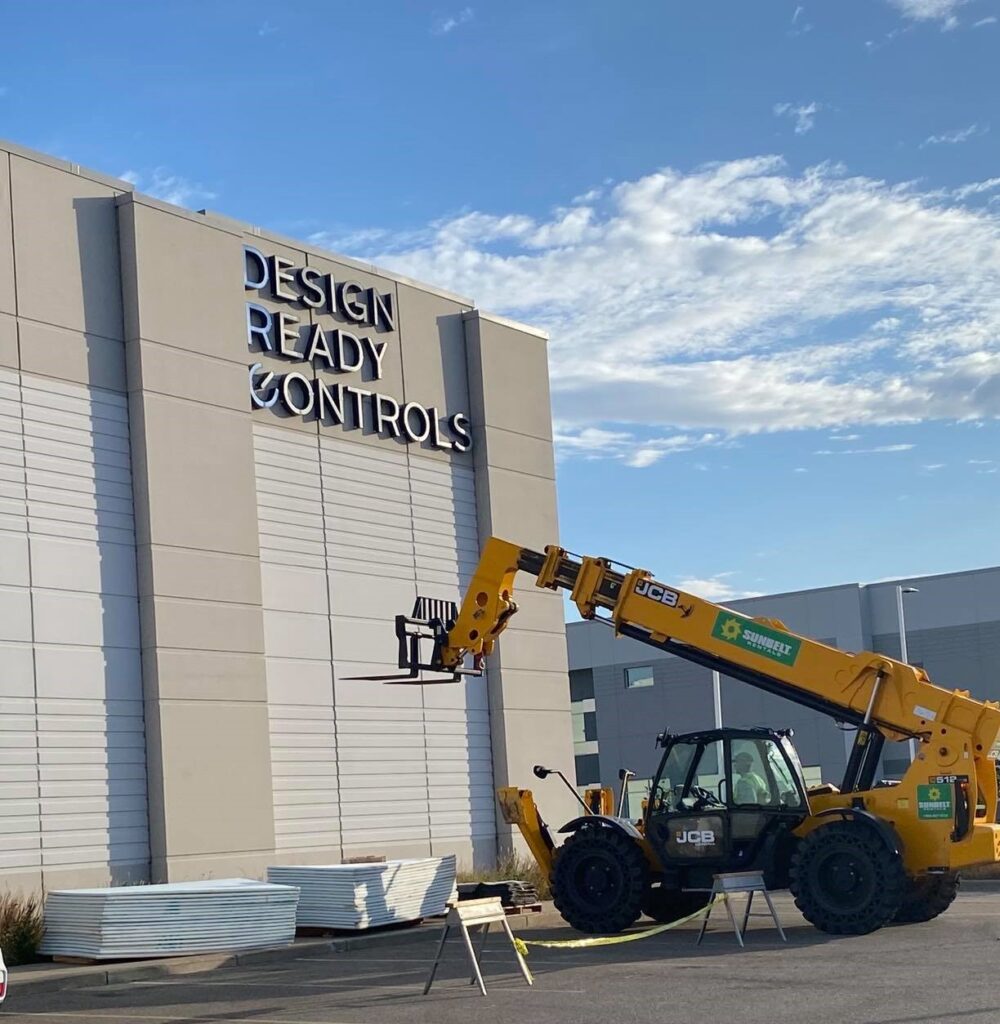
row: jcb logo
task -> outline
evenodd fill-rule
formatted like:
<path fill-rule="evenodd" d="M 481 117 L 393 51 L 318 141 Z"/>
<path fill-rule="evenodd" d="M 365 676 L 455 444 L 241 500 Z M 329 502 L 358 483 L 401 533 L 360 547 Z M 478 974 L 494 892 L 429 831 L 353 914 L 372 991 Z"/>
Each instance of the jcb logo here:
<path fill-rule="evenodd" d="M 670 607 L 676 607 L 679 599 L 679 593 L 649 579 L 640 579 L 636 585 L 634 591 L 637 595 L 646 597 Z"/>
<path fill-rule="evenodd" d="M 696 846 L 706 846 L 715 844 L 715 835 L 714 830 L 686 830 L 677 834 L 675 837 L 677 844 L 688 844 Z"/>

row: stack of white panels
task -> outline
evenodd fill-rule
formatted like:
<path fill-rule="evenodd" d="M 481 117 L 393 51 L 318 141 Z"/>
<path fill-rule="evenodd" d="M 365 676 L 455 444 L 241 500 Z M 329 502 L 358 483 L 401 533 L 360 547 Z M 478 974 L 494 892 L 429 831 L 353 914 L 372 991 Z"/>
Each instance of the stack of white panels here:
<path fill-rule="evenodd" d="M 106 959 L 170 956 L 286 945 L 294 941 L 297 888 L 245 879 L 228 879 L 215 881 L 56 891 L 47 894 L 44 916 L 45 934 L 40 950 L 44 954 Z"/>
<path fill-rule="evenodd" d="M 349 929 L 364 929 L 416 920 L 444 913 L 454 890 L 456 865 L 454 856 L 358 864 L 269 867 L 268 881 L 296 886 L 301 890 L 296 920 L 299 925 Z"/>

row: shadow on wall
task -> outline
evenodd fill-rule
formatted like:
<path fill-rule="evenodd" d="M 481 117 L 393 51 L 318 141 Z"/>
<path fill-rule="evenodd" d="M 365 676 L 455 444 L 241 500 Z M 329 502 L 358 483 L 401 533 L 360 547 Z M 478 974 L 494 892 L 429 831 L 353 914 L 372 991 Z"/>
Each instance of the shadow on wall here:
<path fill-rule="evenodd" d="M 99 566 L 101 625 L 93 644 L 99 646 L 103 673 L 103 697 L 105 764 L 89 767 L 98 778 L 103 767 L 107 810 L 107 862 L 112 885 L 149 881 L 150 865 L 145 721 L 136 559 L 135 520 L 127 395 L 90 386 L 88 411 L 93 479 L 93 508 Z M 74 203 L 81 270 L 88 380 L 101 382 L 118 378 L 127 389 L 117 212 L 114 198 L 75 198 Z M 103 396 L 114 406 L 116 395 L 124 399 L 125 425 L 107 419 L 107 405 L 97 400 Z M 105 340 L 113 323 L 119 338 Z"/>

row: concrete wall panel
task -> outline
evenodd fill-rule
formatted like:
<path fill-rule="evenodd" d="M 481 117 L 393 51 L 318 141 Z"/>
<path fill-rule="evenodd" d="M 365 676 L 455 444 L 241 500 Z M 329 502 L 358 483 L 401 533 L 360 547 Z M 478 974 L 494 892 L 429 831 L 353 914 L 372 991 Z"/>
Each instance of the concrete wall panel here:
<path fill-rule="evenodd" d="M 0 151 L 0 313 L 16 314 L 13 248 L 12 214 L 10 184 L 10 161 L 8 153 Z"/>
<path fill-rule="evenodd" d="M 10 156 L 10 169 L 16 272 L 17 312 L 23 318 L 121 341 L 123 334 L 119 262 L 115 203 L 116 189 L 19 156 Z"/>
<path fill-rule="evenodd" d="M 0 367 L 4 367 L 16 369 L 19 365 L 17 322 L 13 316 L 0 313 Z"/>
<path fill-rule="evenodd" d="M 124 347 L 122 341 L 22 319 L 19 326 L 20 340 L 21 368 L 26 372 L 121 392 L 126 391 Z"/>
<path fill-rule="evenodd" d="M 142 197 L 124 196 L 120 202 L 122 257 L 126 270 L 125 306 L 129 317 L 129 340 L 141 338 L 191 352 L 246 365 L 246 324 L 242 293 L 242 239 L 212 223 L 168 208 Z"/>

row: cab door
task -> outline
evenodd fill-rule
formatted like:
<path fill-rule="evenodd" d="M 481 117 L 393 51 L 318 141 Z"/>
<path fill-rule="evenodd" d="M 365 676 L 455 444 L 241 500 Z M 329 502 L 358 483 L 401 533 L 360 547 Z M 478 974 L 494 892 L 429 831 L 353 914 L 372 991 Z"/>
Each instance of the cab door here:
<path fill-rule="evenodd" d="M 725 790 L 725 753 L 722 739 L 682 739 L 674 742 L 667 754 L 651 798 L 645 833 L 664 863 L 695 865 L 699 863 L 723 863 L 729 855 L 729 829 Z"/>
<path fill-rule="evenodd" d="M 799 824 L 808 812 L 804 790 L 796 772 L 779 743 L 773 737 L 757 735 L 733 735 L 727 742 L 727 763 L 729 767 L 727 794 L 730 811 L 730 849 L 732 870 L 749 870 L 771 865 L 774 860 L 772 845 Z"/>

